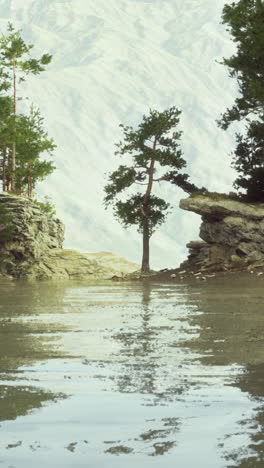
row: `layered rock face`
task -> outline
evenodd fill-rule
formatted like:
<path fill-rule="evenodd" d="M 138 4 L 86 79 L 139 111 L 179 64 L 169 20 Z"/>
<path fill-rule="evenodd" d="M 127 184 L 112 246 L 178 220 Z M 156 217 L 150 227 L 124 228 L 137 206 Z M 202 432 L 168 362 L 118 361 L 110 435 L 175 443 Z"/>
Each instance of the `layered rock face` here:
<path fill-rule="evenodd" d="M 248 204 L 225 197 L 220 195 L 197 195 L 180 201 L 180 207 L 185 210 L 194 212 L 202 216 L 202 222 L 200 230 L 200 237 L 203 241 L 190 242 L 187 246 L 191 251 L 187 260 L 180 267 L 206 270 L 222 270 L 247 267 L 251 268 L 264 265 L 264 204 Z"/>
<path fill-rule="evenodd" d="M 59 220 L 44 213 L 38 205 L 27 198 L 6 194 L 0 194 L 0 264 L 1 272 L 17 277 L 23 277 L 29 275 L 38 276 L 37 270 L 38 266 L 49 254 L 52 249 L 61 248 L 64 237 L 64 226 Z"/>
<path fill-rule="evenodd" d="M 7 194 L 0 194 L 0 274 L 5 275 L 10 275 L 15 278 L 44 279 L 83 279 L 108 278 L 114 275 L 128 274 L 138 268 L 136 264 L 129 262 L 125 259 L 116 255 L 103 252 L 96 254 L 87 254 L 61 248 L 64 238 L 64 225 L 60 220 L 44 212 L 38 204 L 26 198 Z"/>

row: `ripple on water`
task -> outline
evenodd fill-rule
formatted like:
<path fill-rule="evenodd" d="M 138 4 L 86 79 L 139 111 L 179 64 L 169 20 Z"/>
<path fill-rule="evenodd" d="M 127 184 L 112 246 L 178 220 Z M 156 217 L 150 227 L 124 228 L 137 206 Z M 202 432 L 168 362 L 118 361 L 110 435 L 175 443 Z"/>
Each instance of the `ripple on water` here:
<path fill-rule="evenodd" d="M 144 467 L 154 463 L 156 467 L 192 466 L 204 468 L 234 466 L 246 468 L 261 467 L 263 452 L 262 436 L 263 432 L 263 314 L 259 306 L 263 298 L 262 285 L 248 282 L 244 284 L 213 281 L 201 285 L 117 284 L 98 284 L 90 285 L 70 283 L 53 285 L 49 283 L 32 285 L 20 283 L 0 285 L 0 419 L 1 423 L 0 462 L 7 466 L 46 466 L 48 453 L 52 454 L 48 466 L 93 466 L 134 466 L 135 462 Z"/>

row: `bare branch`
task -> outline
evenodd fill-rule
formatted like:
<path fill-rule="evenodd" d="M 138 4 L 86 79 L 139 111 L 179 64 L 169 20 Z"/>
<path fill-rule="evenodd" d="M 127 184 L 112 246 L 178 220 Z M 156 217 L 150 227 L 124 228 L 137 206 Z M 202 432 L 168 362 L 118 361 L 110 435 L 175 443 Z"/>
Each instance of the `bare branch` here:
<path fill-rule="evenodd" d="M 168 177 L 165 175 L 157 179 L 153 179 L 153 182 L 159 182 L 163 180 L 168 180 Z"/>

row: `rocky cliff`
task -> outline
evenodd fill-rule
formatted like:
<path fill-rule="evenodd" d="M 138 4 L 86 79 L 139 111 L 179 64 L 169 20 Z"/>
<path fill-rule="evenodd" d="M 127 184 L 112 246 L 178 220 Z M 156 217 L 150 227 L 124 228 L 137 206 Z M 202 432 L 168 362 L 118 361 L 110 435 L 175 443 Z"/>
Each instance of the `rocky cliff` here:
<path fill-rule="evenodd" d="M 44 211 L 39 204 L 26 198 L 2 193 L 0 197 L 0 274 L 9 275 L 15 278 L 46 279 L 80 279 L 109 278 L 114 275 L 120 275 L 129 273 L 137 269 L 138 265 L 130 262 L 119 256 L 105 252 L 94 254 L 88 254 L 62 248 L 64 237 L 64 226 L 62 222 Z"/>
<path fill-rule="evenodd" d="M 195 241 L 191 242 L 186 246 L 190 249 L 189 258 L 180 266 L 183 268 L 218 271 L 232 269 L 252 268 L 264 265 L 264 204 L 250 204 L 235 200 L 219 194 L 197 195 L 180 201 L 180 208 L 185 210 L 194 212 L 202 216 L 202 223 L 200 229 L 200 237 L 203 241 Z"/>

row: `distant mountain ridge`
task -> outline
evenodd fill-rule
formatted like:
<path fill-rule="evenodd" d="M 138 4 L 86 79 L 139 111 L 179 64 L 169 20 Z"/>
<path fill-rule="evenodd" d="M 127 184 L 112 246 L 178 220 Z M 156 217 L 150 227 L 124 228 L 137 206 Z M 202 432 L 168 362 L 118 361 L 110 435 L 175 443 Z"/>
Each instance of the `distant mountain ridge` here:
<path fill-rule="evenodd" d="M 12 21 L 16 28 L 21 28 L 26 39 L 35 45 L 33 53 L 49 52 L 53 54 L 53 62 L 42 76 L 29 78 L 19 93 L 31 98 L 41 109 L 47 129 L 58 145 L 55 155 L 57 170 L 39 189 L 40 194 L 50 194 L 56 206 L 58 215 L 66 225 L 66 247 L 93 252 L 102 250 L 113 251 L 127 257 L 132 261 L 140 262 L 141 250 L 141 239 L 135 231 L 125 232 L 109 212 L 105 212 L 102 202 L 105 174 L 119 164 L 119 159 L 114 156 L 114 145 L 121 137 L 119 123 L 136 125 L 150 108 L 164 109 L 174 104 L 182 110 L 183 149 L 194 183 L 207 186 L 210 190 L 229 191 L 233 180 L 228 153 L 232 150 L 233 131 L 228 134 L 217 128 L 215 121 L 232 101 L 235 94 L 235 84 L 228 78 L 226 69 L 215 62 L 232 53 L 233 45 L 220 22 L 222 8 L 225 2 L 221 0 L 114 0 L 59 0 L 0 0 L 0 27 L 4 32 L 8 21 Z M 184 194 L 173 186 L 163 185 L 161 190 L 175 207 L 166 224 L 151 240 L 152 267 L 167 266 L 174 267 L 184 259 L 186 241 L 197 237 L 198 219 L 195 214 L 183 213 L 178 208 L 178 201 Z M 26 100 L 21 106 L 29 105 Z"/>

